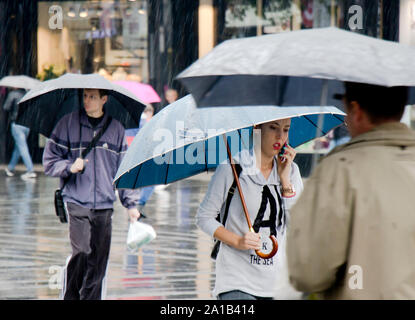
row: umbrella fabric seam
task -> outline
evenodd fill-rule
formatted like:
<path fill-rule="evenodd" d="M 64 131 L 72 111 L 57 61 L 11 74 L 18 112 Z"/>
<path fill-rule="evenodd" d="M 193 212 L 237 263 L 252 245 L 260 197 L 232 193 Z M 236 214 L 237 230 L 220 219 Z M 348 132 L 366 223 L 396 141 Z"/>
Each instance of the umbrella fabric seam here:
<path fill-rule="evenodd" d="M 316 128 L 323 134 L 323 136 L 327 134 L 327 133 L 324 132 L 324 130 L 320 129 L 314 122 L 307 118 L 309 117 L 305 116 L 303 117 L 307 120 Z"/>

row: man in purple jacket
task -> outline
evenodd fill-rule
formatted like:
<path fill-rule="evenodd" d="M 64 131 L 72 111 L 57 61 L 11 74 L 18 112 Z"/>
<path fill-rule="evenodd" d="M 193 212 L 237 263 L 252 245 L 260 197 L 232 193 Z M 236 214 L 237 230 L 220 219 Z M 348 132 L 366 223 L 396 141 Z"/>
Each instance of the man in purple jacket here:
<path fill-rule="evenodd" d="M 83 160 L 80 154 L 89 144 L 93 138 L 102 128 L 106 122 L 108 117 L 104 107 L 108 97 L 105 90 L 91 89 L 84 89 L 84 108 L 63 117 L 55 127 L 47 143 L 43 156 L 43 164 L 46 175 L 61 178 L 61 187 L 66 180 L 62 193 L 68 214 L 69 226 L 69 233 L 72 249 L 72 254 L 67 264 L 63 289 L 63 299 L 102 299 L 105 292 L 105 278 L 110 249 L 112 226 L 113 203 L 116 199 L 115 194 L 115 189 L 112 183 L 114 177 L 127 148 L 123 126 L 113 118 L 105 132 Z M 139 192 L 131 190 L 119 190 L 119 197 L 123 206 L 127 208 L 131 221 L 136 220 L 141 216 L 137 208 Z"/>

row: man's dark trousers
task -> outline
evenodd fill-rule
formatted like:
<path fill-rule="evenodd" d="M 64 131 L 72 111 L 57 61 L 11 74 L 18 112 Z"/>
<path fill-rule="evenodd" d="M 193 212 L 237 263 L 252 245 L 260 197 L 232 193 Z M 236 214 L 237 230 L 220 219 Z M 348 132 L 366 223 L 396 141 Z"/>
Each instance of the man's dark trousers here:
<path fill-rule="evenodd" d="M 72 249 L 72 254 L 68 263 L 65 278 L 65 282 L 63 288 L 63 296 L 65 300 L 98 300 L 102 299 L 103 284 L 106 273 L 110 249 L 112 228 L 112 217 L 113 209 L 109 209 L 97 210 L 85 208 L 72 203 L 67 203 L 68 214 L 69 218 L 69 232 Z"/>

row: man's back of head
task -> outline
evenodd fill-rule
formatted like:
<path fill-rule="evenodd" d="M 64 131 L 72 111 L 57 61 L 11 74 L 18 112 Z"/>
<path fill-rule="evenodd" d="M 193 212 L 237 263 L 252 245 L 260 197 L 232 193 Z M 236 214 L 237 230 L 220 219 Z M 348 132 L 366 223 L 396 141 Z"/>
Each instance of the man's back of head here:
<path fill-rule="evenodd" d="M 357 101 L 361 107 L 370 117 L 373 123 L 381 122 L 384 120 L 391 120 L 400 121 L 406 104 L 408 99 L 408 87 L 398 86 L 400 87 L 387 87 L 361 83 L 345 82 L 345 89 L 346 87 L 345 97 L 348 102 Z"/>
<path fill-rule="evenodd" d="M 349 128 L 350 133 L 352 137 L 365 132 L 378 125 L 389 122 L 399 122 L 402 117 L 408 98 L 408 88 L 403 86 L 395 87 L 387 87 L 361 83 L 345 82 L 345 90 L 344 101 L 346 105 L 347 115 L 346 121 Z"/>

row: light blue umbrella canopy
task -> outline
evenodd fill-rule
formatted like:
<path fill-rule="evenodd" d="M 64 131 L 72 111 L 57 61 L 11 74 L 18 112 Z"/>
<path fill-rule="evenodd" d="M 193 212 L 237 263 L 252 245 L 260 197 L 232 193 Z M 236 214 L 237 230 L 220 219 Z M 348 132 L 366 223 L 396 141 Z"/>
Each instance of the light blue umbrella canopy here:
<path fill-rule="evenodd" d="M 343 123 L 345 114 L 336 107 L 293 107 L 259 106 L 198 108 L 193 96 L 189 95 L 166 107 L 154 116 L 137 134 L 127 152 L 117 172 L 114 183 L 117 188 L 133 189 L 151 185 L 166 184 L 180 180 L 214 168 L 219 164 L 227 159 L 226 147 L 222 135 L 226 133 L 232 155 L 252 147 L 251 133 L 254 125 L 291 117 L 291 127 L 289 135 L 289 143 L 294 148 L 317 137 L 325 135 L 332 129 Z M 323 128 L 317 128 L 319 114 L 324 116 Z"/>

